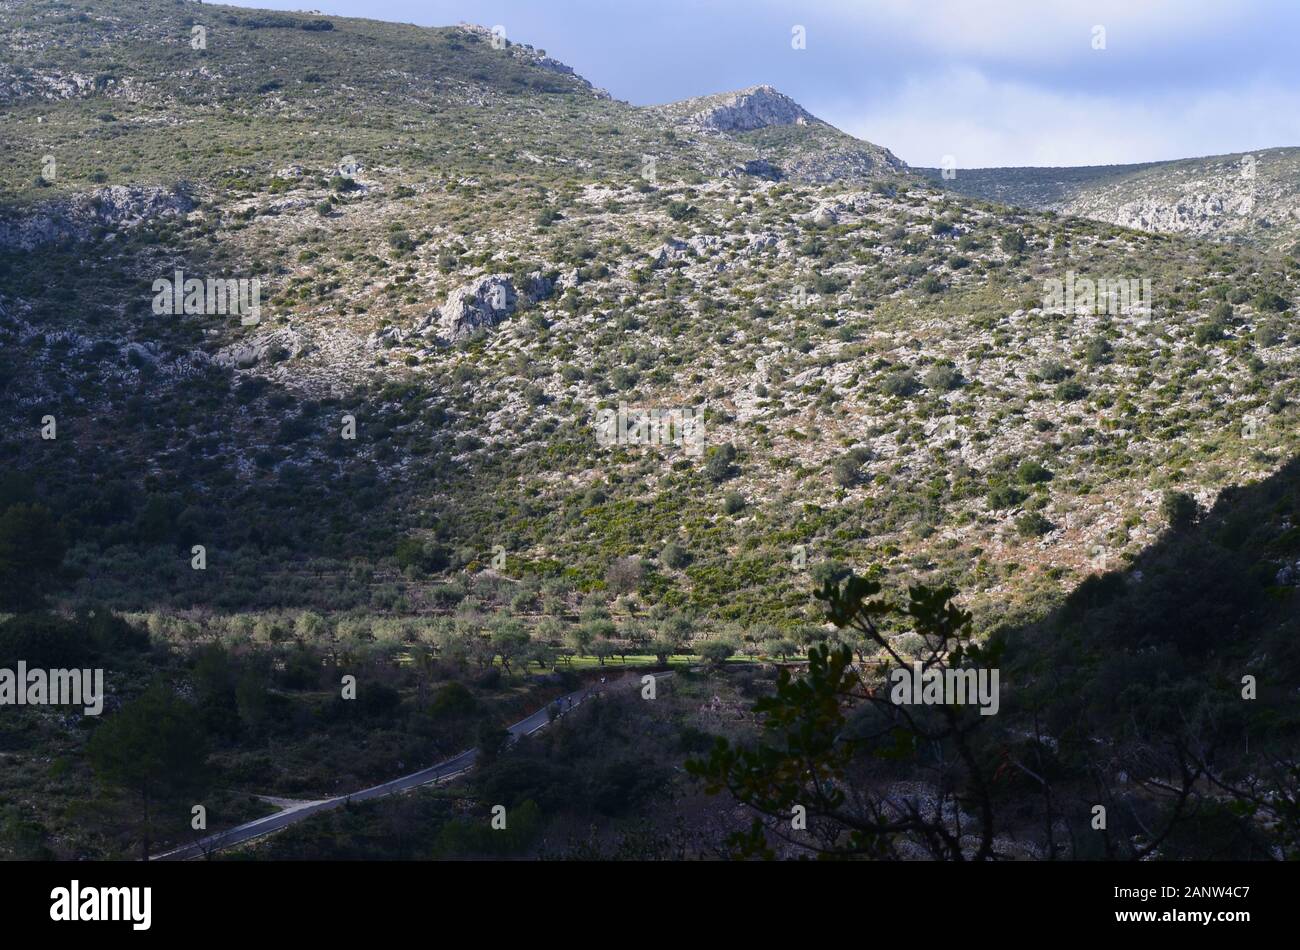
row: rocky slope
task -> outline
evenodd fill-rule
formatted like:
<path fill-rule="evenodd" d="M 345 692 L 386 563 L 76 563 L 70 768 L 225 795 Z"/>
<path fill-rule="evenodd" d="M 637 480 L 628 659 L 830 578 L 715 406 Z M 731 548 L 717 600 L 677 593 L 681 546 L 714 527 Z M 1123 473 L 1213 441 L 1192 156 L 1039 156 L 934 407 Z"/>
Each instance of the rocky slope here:
<path fill-rule="evenodd" d="M 610 563 L 630 556 L 646 566 L 640 600 L 692 608 L 717 622 L 802 624 L 806 568 L 791 568 L 794 546 L 810 558 L 881 564 L 954 583 L 994 611 L 1051 596 L 1099 558 L 1130 558 L 1160 530 L 1162 493 L 1178 487 L 1207 504 L 1223 486 L 1264 476 L 1293 452 L 1298 338 L 1284 319 L 1297 298 L 1294 260 L 992 205 L 928 186 L 885 150 L 843 135 L 767 86 L 644 110 L 613 101 L 528 47 L 493 47 L 490 33 L 160 2 L 47 5 L 6 0 L 0 25 L 23 75 L 79 68 L 136 84 L 140 98 L 116 98 L 110 89 L 54 100 L 33 92 L 9 99 L 0 127 L 14 162 L 5 167 L 1 376 L 8 468 L 34 477 L 65 514 L 86 587 L 138 606 L 161 597 L 192 604 L 327 598 L 305 565 L 373 564 L 385 604 L 431 605 L 438 584 L 476 572 L 499 544 L 512 575 L 547 579 L 573 595 L 607 589 Z M 602 446 L 594 420 L 618 407 L 701 411 L 708 448 L 698 459 L 679 444 Z M 154 283 L 177 273 L 199 280 L 260 282 L 259 321 L 230 312 L 156 313 Z M 1045 285 L 1075 277 L 1151 281 L 1153 309 L 1048 306 Z M 167 554 L 167 545 L 203 537 L 232 557 L 220 585 Z M 394 559 L 401 544 L 431 545 L 430 576 Z M 27 438 L 48 414 L 60 420 L 58 441 Z M 189 47 L 192 27 L 207 24 L 207 49 Z M 58 171 L 37 183 L 49 154 Z"/>
<path fill-rule="evenodd" d="M 767 85 L 760 85 L 737 91 L 693 98 L 655 108 L 669 121 L 699 129 L 708 129 L 723 132 L 742 132 L 775 126 L 795 125 L 804 126 L 820 122 L 793 100 Z"/>
<path fill-rule="evenodd" d="M 906 165 L 885 148 L 853 138 L 817 118 L 771 86 L 761 85 L 738 91 L 694 98 L 651 109 L 654 115 L 687 133 L 713 134 L 753 151 L 738 171 L 778 180 L 785 178 L 815 182 L 851 182 L 893 177 L 908 173 Z"/>
<path fill-rule="evenodd" d="M 1136 165 L 1074 168 L 1015 168 L 960 170 L 949 180 L 938 169 L 923 172 L 933 181 L 956 192 L 1025 207 L 1083 216 L 1141 230 L 1184 234 L 1220 240 L 1242 241 L 1273 248 L 1287 248 L 1300 238 L 1300 148 L 1276 148 L 1256 152 Z"/>
<path fill-rule="evenodd" d="M 1015 833 L 1010 856 L 1063 856 L 1027 843 L 1045 827 L 1077 857 L 1116 857 L 1091 826 L 1100 785 L 1122 842 L 1147 843 L 1169 775 L 1189 774 L 1185 750 L 1215 749 L 1219 773 L 1253 787 L 1230 814 L 1203 779 L 1183 839 L 1163 839 L 1159 857 L 1281 857 L 1296 845 L 1294 754 L 1300 721 L 1300 425 L 1300 258 L 1293 248 L 1204 239 L 1279 232 L 1290 181 L 1281 156 L 1261 155 L 1252 193 L 1221 164 L 993 177 L 1057 211 L 1007 207 L 926 182 L 882 148 L 847 137 L 767 86 L 648 109 L 614 101 L 544 53 L 471 26 L 438 29 L 158 0 L 0 0 L 0 145 L 0 576 L 11 593 L 23 523 L 68 542 L 62 567 L 29 584 L 69 619 L 0 619 L 10 647 L 93 648 L 110 675 L 106 722 L 126 713 L 149 682 L 169 683 L 214 743 L 207 793 L 178 798 L 175 844 L 191 834 L 191 801 L 209 802 L 214 829 L 266 813 L 254 794 L 319 799 L 363 788 L 465 748 L 566 691 L 556 680 L 581 668 L 676 655 L 721 668 L 679 676 L 657 703 L 601 704 L 598 756 L 574 759 L 576 730 L 502 782 L 583 837 L 612 803 L 643 827 L 654 772 L 676 777 L 660 803 L 663 828 L 675 827 L 690 793 L 680 760 L 704 753 L 717 733 L 752 737 L 759 665 L 721 657 L 786 661 L 835 636 L 869 658 L 875 646 L 829 625 L 809 589 L 852 568 L 883 578 L 891 598 L 909 584 L 952 585 L 1000 662 L 1005 701 L 979 756 Z M 0 717 L 0 856 L 123 857 L 131 835 L 88 757 L 86 721 L 37 708 Z M 427 838 L 468 809 L 439 795 L 436 813 L 405 811 L 389 829 L 357 816 L 270 848 L 285 857 L 501 855 L 487 847 L 412 851 L 412 826 Z M 909 762 L 894 742 L 866 746 L 854 787 L 870 789 L 888 750 L 888 798 L 940 808 L 934 789 L 969 790 L 927 740 Z M 749 825 L 743 809 L 712 807 L 691 819 L 711 834 Z M 891 621 L 885 633 L 903 653 L 920 653 L 925 640 Z M 357 713 L 336 692 L 345 670 L 362 684 Z M 1167 235 L 1060 212 L 1077 208 Z M 1258 678 L 1258 698 L 1243 702 L 1244 675 Z M 1045 796 L 1038 774 L 1068 787 Z"/>

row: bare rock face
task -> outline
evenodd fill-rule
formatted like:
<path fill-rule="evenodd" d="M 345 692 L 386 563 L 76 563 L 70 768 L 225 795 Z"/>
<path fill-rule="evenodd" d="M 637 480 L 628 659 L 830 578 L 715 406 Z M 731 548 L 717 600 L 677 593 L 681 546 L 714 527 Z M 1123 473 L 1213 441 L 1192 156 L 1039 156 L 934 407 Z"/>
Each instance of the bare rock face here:
<path fill-rule="evenodd" d="M 1067 168 L 1012 168 L 963 171 L 951 180 L 943 180 L 936 169 L 925 173 L 951 190 L 987 200 L 1085 218 L 1148 232 L 1184 234 L 1230 242 L 1248 242 L 1288 250 L 1300 236 L 1300 148 L 1286 147 L 1247 153 L 1125 165 Z"/>
<path fill-rule="evenodd" d="M 660 267 L 672 262 L 685 259 L 689 256 L 690 247 L 686 242 L 670 237 L 667 242 L 655 249 L 651 254 L 652 263 L 656 267 Z"/>
<path fill-rule="evenodd" d="M 707 106 L 693 116 L 696 124 L 721 131 L 749 131 L 773 126 L 806 125 L 819 121 L 792 99 L 768 85 L 762 85 L 719 96 L 708 97 Z"/>
<path fill-rule="evenodd" d="M 93 228 L 125 229 L 162 216 L 186 213 L 194 207 L 194 202 L 183 189 L 170 190 L 157 186 L 119 186 L 101 188 L 52 203 L 28 216 L 0 221 L 0 247 L 22 250 L 30 250 L 44 245 L 66 241 L 79 242 L 90 239 Z"/>
<path fill-rule="evenodd" d="M 106 93 L 110 90 L 97 83 L 94 76 L 74 72 L 44 71 L 17 68 L 4 64 L 0 69 L 0 101 L 15 100 L 20 98 L 35 97 L 50 100 L 84 98 L 92 96 L 100 89 Z"/>
<path fill-rule="evenodd" d="M 747 176 L 774 181 L 793 180 L 815 182 L 873 180 L 907 172 L 907 165 L 883 147 L 852 137 L 811 114 L 791 98 L 766 84 L 726 93 L 716 94 L 648 108 L 650 113 L 696 137 L 728 139 L 753 153 L 752 157 L 718 170 L 721 177 Z M 799 129 L 782 135 L 762 135 L 763 129 Z"/>
<path fill-rule="evenodd" d="M 304 344 L 300 335 L 294 330 L 286 328 L 276 330 L 224 347 L 215 354 L 211 361 L 220 366 L 237 369 L 247 369 L 269 361 L 276 362 L 297 357 L 304 350 Z"/>
<path fill-rule="evenodd" d="M 1122 226 L 1144 230 L 1195 234 L 1199 236 L 1212 235 L 1228 226 L 1234 225 L 1233 217 L 1245 217 L 1253 212 L 1253 199 L 1248 193 L 1212 192 L 1179 195 L 1175 200 L 1165 200 L 1149 197 L 1127 202 L 1110 211 L 1106 219 Z"/>
<path fill-rule="evenodd" d="M 737 168 L 724 173 L 724 177 L 735 177 L 739 175 L 745 175 L 769 181 L 782 181 L 786 177 L 783 170 L 771 162 L 763 159 L 755 159 L 747 161 Z"/>
<path fill-rule="evenodd" d="M 394 327 L 386 327 L 369 336 L 371 347 L 382 348 L 400 343 L 412 336 L 430 338 L 453 343 L 467 339 L 479 330 L 491 330 L 515 313 L 521 302 L 531 304 L 551 296 L 557 287 L 564 288 L 564 277 L 557 281 L 539 270 L 528 275 L 525 285 L 517 290 L 511 278 L 504 274 L 484 275 L 452 291 L 442 306 L 430 313 L 407 331 Z"/>
<path fill-rule="evenodd" d="M 519 297 L 507 274 L 484 275 L 470 283 L 453 290 L 442 307 L 432 313 L 416 327 L 416 332 L 425 335 L 433 335 L 454 342 L 466 339 L 480 329 L 492 329 L 515 312 Z"/>

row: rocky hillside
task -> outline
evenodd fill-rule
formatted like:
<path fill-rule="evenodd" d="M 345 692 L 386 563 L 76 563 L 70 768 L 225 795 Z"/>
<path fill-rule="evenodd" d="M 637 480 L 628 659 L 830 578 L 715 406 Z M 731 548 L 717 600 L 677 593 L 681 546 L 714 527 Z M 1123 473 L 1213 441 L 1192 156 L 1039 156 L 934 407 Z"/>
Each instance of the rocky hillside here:
<path fill-rule="evenodd" d="M 657 111 L 669 121 L 694 128 L 728 132 L 744 132 L 776 126 L 808 126 L 821 122 L 792 100 L 770 86 L 760 85 L 737 91 L 693 98 L 658 107 Z"/>
<path fill-rule="evenodd" d="M 770 86 L 761 85 L 734 92 L 693 98 L 650 110 L 673 128 L 681 128 L 688 134 L 702 134 L 739 144 L 753 153 L 739 170 L 778 181 L 786 177 L 809 182 L 862 181 L 905 174 L 908 166 L 886 149 L 854 138 L 825 123 Z"/>
<path fill-rule="evenodd" d="M 1225 486 L 1266 476 L 1294 452 L 1296 260 L 984 203 L 926 185 L 887 151 L 845 136 L 767 86 L 642 110 L 610 99 L 543 53 L 468 26 L 437 29 L 169 2 L 6 3 L 0 9 L 8 67 L 5 137 L 0 367 L 6 466 L 60 513 L 76 546 L 73 594 L 103 596 L 124 606 L 318 603 L 429 610 L 482 571 L 549 584 L 568 600 L 627 586 L 610 578 L 611 564 L 636 561 L 630 604 L 688 607 L 717 623 L 802 625 L 811 563 L 874 563 L 953 583 L 995 613 L 1051 599 L 1103 562 L 1132 558 L 1162 530 L 1161 497 L 1177 489 L 1208 505 Z M 600 419 L 621 409 L 699 414 L 703 445 L 603 443 Z M 1078 279 L 1149 283 L 1146 298 L 1051 301 L 1048 288 Z M 201 575 L 175 552 L 200 540 L 225 554 Z M 256 291 L 257 314 L 215 306 L 208 280 L 231 299 Z M 57 419 L 58 439 L 38 438 L 45 417 Z"/>
<path fill-rule="evenodd" d="M 1159 840 L 1159 857 L 1288 856 L 1300 847 L 1295 771 L 1300 585 L 1300 259 L 1295 242 L 1212 240 L 1284 233 L 1291 153 L 1261 153 L 1249 180 L 1237 161 L 1003 177 L 991 201 L 925 180 L 884 149 L 846 136 L 768 86 L 642 109 L 614 100 L 544 52 L 475 26 L 430 28 L 161 0 L 0 0 L 0 611 L 0 668 L 41 648 L 52 667 L 107 666 L 105 726 L 35 707 L 0 717 L 0 856 L 120 857 L 139 853 L 131 785 L 114 763 L 150 759 L 154 737 L 191 763 L 200 798 L 180 784 L 169 844 L 190 840 L 192 803 L 210 804 L 214 830 L 266 814 L 270 801 L 345 795 L 479 744 L 487 754 L 469 796 L 318 818 L 267 849 L 283 856 L 524 856 L 533 841 L 587 838 L 598 815 L 674 828 L 688 802 L 701 856 L 722 854 L 720 834 L 749 824 L 733 801 L 706 806 L 683 761 L 755 735 L 776 667 L 827 641 L 847 645 L 865 669 L 882 644 L 831 623 L 810 589 L 858 570 L 912 606 L 877 628 L 891 648 L 916 657 L 958 618 L 914 585 L 953 586 L 983 657 L 999 657 L 1005 702 L 979 755 L 952 755 L 932 735 L 913 744 L 884 720 L 793 722 L 800 735 L 869 737 L 849 781 L 956 828 L 974 784 L 947 767 L 963 761 L 1011 817 L 1006 856 L 1062 857 L 1041 831 L 1078 857 L 1147 856 L 1174 775 L 1197 787 L 1182 839 Z M 502 730 L 618 664 L 638 671 L 676 659 L 678 674 L 658 703 L 593 704 L 591 729 L 558 727 L 497 757 Z M 531 832 L 507 847 L 484 816 L 499 801 Z M 1242 788 L 1231 803 L 1182 756 L 1191 749 Z M 1089 827 L 1104 785 L 1121 851 Z"/>
<path fill-rule="evenodd" d="M 712 119 L 684 115 L 691 131 L 681 134 L 659 109 L 640 109 L 614 100 L 544 52 L 471 24 L 435 29 L 363 20 L 284 14 L 200 4 L 117 0 L 80 4 L 5 0 L 0 5 L 0 41 L 8 52 L 0 66 L 0 100 L 7 104 L 0 129 L 10 160 L 0 172 L 0 198 L 36 205 L 61 192 L 84 193 L 95 185 L 208 181 L 271 162 L 278 168 L 308 156 L 336 162 L 355 154 L 413 161 L 466 175 L 507 170 L 615 176 L 628 172 L 701 177 L 730 173 L 813 180 L 878 177 L 904 168 L 889 152 L 852 138 L 809 116 L 796 135 L 782 134 L 786 116 L 803 109 L 766 87 L 735 95 L 729 108 L 719 99 Z"/>
<path fill-rule="evenodd" d="M 956 192 L 1017 206 L 1092 218 L 1135 229 L 1251 243 L 1274 248 L 1288 248 L 1300 238 L 1300 148 L 1275 148 L 1257 152 L 1134 165 L 1064 168 L 999 168 L 960 170 L 949 180 L 938 169 L 923 170 L 928 179 Z"/>

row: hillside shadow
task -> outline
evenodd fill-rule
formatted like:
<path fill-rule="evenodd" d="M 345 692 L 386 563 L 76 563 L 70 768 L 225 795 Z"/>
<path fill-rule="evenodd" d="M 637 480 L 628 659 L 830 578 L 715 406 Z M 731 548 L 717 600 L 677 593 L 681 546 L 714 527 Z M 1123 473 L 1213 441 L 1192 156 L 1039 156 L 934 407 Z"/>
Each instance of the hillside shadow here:
<path fill-rule="evenodd" d="M 1241 750 L 1290 741 L 1300 726 L 1296 687 L 1300 680 L 1300 569 L 1300 456 L 1256 484 L 1226 488 L 1194 524 L 1181 530 L 1168 529 L 1124 568 L 1090 576 L 1068 595 L 1063 605 L 1035 623 L 998 633 L 1007 641 L 1006 681 L 1013 686 L 1010 709 L 1040 715 L 1048 733 L 1067 734 L 1090 730 L 1099 735 L 1141 737 L 1151 741 L 1195 733 L 1198 742 Z M 1255 676 L 1258 698 L 1243 701 L 1243 676 Z"/>
<path fill-rule="evenodd" d="M 369 570 L 352 571 L 353 558 L 375 563 L 392 555 L 401 531 L 392 466 L 402 445 L 416 437 L 409 426 L 399 433 L 386 417 L 394 402 L 406 405 L 426 393 L 356 388 L 344 397 L 314 397 L 265 375 L 264 364 L 283 355 L 270 351 L 259 369 L 237 370 L 190 356 L 278 328 L 263 299 L 263 325 L 248 334 L 235 316 L 157 316 L 152 311 L 152 280 L 182 270 L 188 277 L 228 276 L 232 265 L 215 258 L 216 248 L 177 240 L 172 222 L 134 236 L 127 256 L 118 245 L 98 240 L 0 253 L 6 313 L 0 315 L 0 465 L 0 511 L 17 502 L 39 503 L 52 511 L 70 548 L 69 565 L 75 595 L 121 609 L 210 607 L 237 611 L 307 603 L 325 609 L 370 605 Z M 428 420 L 426 461 L 403 474 L 436 477 L 444 432 Z M 57 439 L 42 439 L 42 419 L 57 420 Z M 194 545 L 205 547 L 206 569 L 192 567 Z M 344 438 L 345 416 L 356 418 L 355 439 Z"/>

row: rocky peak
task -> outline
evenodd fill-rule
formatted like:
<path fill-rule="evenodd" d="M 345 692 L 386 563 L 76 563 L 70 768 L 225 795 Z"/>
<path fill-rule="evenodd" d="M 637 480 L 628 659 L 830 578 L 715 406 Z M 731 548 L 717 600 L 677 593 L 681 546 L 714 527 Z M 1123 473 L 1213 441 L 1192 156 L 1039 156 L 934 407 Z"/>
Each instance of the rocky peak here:
<path fill-rule="evenodd" d="M 757 85 L 745 89 L 687 100 L 674 104 L 668 108 L 695 125 L 720 131 L 740 132 L 775 126 L 821 124 L 818 120 L 792 99 L 769 85 Z"/>
<path fill-rule="evenodd" d="M 599 98 L 611 98 L 606 90 L 597 88 L 567 64 L 547 55 L 545 50 L 540 50 L 530 45 L 514 42 L 507 36 L 505 49 L 514 57 L 546 71 L 569 77 Z M 492 28 L 467 22 L 457 24 L 457 29 L 489 44 L 493 43 L 495 36 Z"/>

